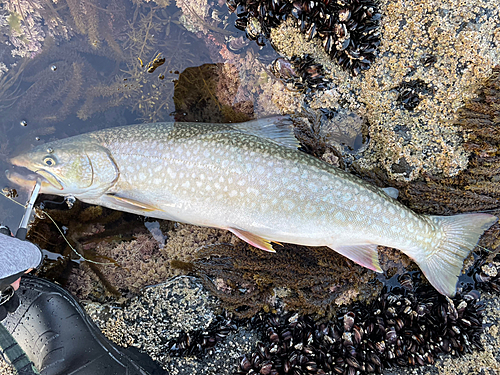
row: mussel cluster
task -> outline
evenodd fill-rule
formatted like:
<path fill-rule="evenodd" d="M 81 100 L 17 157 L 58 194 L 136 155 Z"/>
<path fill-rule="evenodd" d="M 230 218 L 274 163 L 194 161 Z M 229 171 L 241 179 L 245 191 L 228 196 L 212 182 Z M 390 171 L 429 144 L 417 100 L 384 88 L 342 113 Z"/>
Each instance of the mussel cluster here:
<path fill-rule="evenodd" d="M 246 31 L 247 36 L 261 45 L 265 44 L 265 38 L 269 38 L 271 29 L 277 26 L 289 17 L 293 17 L 301 31 L 306 34 L 308 39 L 321 38 L 325 51 L 345 69 L 351 72 L 353 76 L 369 68 L 375 57 L 376 51 L 380 43 L 379 23 L 381 16 L 376 2 L 371 0 L 297 0 L 293 1 L 285 0 L 227 0 L 227 4 L 231 12 L 235 12 L 238 18 L 235 22 L 235 26 L 240 29 Z"/>
<path fill-rule="evenodd" d="M 285 83 L 290 84 L 297 90 L 307 93 L 313 90 L 322 90 L 327 88 L 327 81 L 324 77 L 324 69 L 322 65 L 314 61 L 314 60 L 310 55 L 306 54 L 304 57 L 294 56 L 289 60 L 280 57 L 272 62 L 271 69 L 274 75 Z"/>
<path fill-rule="evenodd" d="M 212 354 L 213 349 L 217 343 L 225 339 L 229 334 L 229 333 L 238 329 L 238 325 L 232 318 L 229 313 L 225 310 L 221 315 L 217 315 L 213 323 L 205 330 L 198 330 L 190 332 L 180 332 L 178 337 L 170 340 L 167 344 L 170 356 L 176 356 L 201 355 L 205 353 Z"/>
<path fill-rule="evenodd" d="M 482 306 L 479 302 L 479 293 L 471 287 L 452 299 L 443 296 L 427 285 L 418 282 L 419 286 L 415 286 L 411 275 L 407 274 L 400 279 L 401 286 L 383 292 L 376 302 L 370 306 L 356 305 L 337 320 L 317 324 L 310 316 L 301 316 L 291 313 L 279 315 L 269 314 L 263 315 L 253 321 L 265 332 L 263 341 L 258 344 L 256 351 L 241 358 L 238 374 L 286 375 L 325 374 L 340 374 L 349 375 L 369 373 L 381 373 L 383 369 L 394 365 L 405 366 L 432 364 L 439 353 L 450 353 L 454 355 L 470 352 L 472 348 L 481 348 L 480 335 L 482 328 Z"/>
<path fill-rule="evenodd" d="M 413 111 L 417 107 L 421 100 L 420 95 L 426 95 L 433 94 L 435 91 L 434 87 L 420 79 L 407 82 L 403 82 L 399 87 L 398 103 L 399 101 L 407 111 Z"/>
<path fill-rule="evenodd" d="M 480 289 L 492 292 L 500 292 L 500 260 L 500 256 L 496 256 L 492 261 L 486 261 L 480 258 L 478 260 L 473 268 L 473 278 L 476 283 L 476 286 Z"/>

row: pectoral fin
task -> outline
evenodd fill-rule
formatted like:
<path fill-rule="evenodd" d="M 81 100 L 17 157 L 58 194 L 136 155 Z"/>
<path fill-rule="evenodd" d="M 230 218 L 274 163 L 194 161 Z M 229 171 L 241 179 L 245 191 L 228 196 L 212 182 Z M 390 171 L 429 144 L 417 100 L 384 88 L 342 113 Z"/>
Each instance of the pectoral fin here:
<path fill-rule="evenodd" d="M 255 235 L 249 232 L 238 229 L 232 228 L 227 229 L 234 234 L 239 238 L 253 246 L 268 252 L 275 252 L 272 245 L 271 241 L 265 239 Z"/>
<path fill-rule="evenodd" d="M 348 245 L 336 246 L 335 248 L 328 246 L 332 249 L 355 262 L 367 268 L 380 273 L 382 272 L 382 270 L 379 263 L 377 245 L 375 244 L 362 244 L 358 245 Z"/>
<path fill-rule="evenodd" d="M 131 210 L 147 212 L 160 210 L 158 208 L 152 205 L 145 203 L 132 199 L 113 194 L 107 194 L 102 197 L 103 200 L 108 202 L 111 204 L 121 207 L 126 210 Z"/>

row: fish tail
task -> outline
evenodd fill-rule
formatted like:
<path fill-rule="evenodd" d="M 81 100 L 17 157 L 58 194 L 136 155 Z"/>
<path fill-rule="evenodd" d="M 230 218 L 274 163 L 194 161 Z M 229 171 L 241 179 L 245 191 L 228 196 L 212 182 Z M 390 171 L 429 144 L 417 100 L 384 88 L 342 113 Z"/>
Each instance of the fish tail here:
<path fill-rule="evenodd" d="M 440 293 L 451 297 L 455 295 L 457 282 L 463 266 L 463 262 L 470 252 L 477 244 L 481 235 L 495 223 L 497 222 L 498 218 L 492 215 L 479 213 L 473 214 L 463 214 L 452 216 L 428 216 L 431 222 L 437 226 L 436 234 L 441 233 L 441 239 L 433 242 L 429 247 L 423 251 L 416 251 L 412 256 L 429 281 Z"/>

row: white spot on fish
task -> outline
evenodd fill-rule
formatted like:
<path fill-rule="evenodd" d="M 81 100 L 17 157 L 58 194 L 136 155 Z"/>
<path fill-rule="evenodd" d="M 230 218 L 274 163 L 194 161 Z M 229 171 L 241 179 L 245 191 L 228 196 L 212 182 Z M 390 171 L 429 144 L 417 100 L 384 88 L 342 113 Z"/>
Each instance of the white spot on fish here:
<path fill-rule="evenodd" d="M 334 216 L 334 218 L 340 221 L 345 221 L 346 219 L 345 215 L 343 213 L 339 212 L 337 212 Z"/>
<path fill-rule="evenodd" d="M 311 191 L 315 193 L 318 192 L 318 188 L 316 184 L 314 183 L 309 183 L 308 186 Z"/>
<path fill-rule="evenodd" d="M 167 172 L 171 178 L 176 178 L 176 172 L 174 172 L 171 168 L 167 168 Z"/>
<path fill-rule="evenodd" d="M 295 206 L 295 205 L 291 200 L 285 199 L 283 201 L 283 206 L 286 210 L 291 211 Z"/>
<path fill-rule="evenodd" d="M 239 193 L 235 190 L 232 190 L 229 194 L 230 197 L 234 197 Z"/>
<path fill-rule="evenodd" d="M 342 197 L 342 200 L 345 202 L 349 202 L 347 201 L 351 200 L 352 196 L 353 195 L 349 193 L 345 193 Z"/>
<path fill-rule="evenodd" d="M 259 190 L 256 189 L 251 187 L 248 187 L 246 191 L 249 194 L 259 195 Z"/>

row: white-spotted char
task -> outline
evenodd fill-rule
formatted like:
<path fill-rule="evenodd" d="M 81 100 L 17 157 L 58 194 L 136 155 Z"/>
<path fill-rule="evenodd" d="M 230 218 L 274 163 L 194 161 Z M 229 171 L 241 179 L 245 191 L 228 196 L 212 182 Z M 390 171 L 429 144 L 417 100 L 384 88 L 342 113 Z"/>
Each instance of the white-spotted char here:
<path fill-rule="evenodd" d="M 366 267 L 380 272 L 377 245 L 397 248 L 415 260 L 429 280 L 439 292 L 452 297 L 464 259 L 477 243 L 480 236 L 498 219 L 494 216 L 481 213 L 445 217 L 418 215 L 390 197 L 391 191 L 377 188 L 350 174 L 297 150 L 297 143 L 285 118 L 270 118 L 239 124 L 166 123 L 134 125 L 97 131 L 45 144 L 12 159 L 14 165 L 25 167 L 43 178 L 41 193 L 71 195 L 85 202 L 146 216 L 226 229 L 251 244 L 264 250 L 273 251 L 272 242 L 283 242 L 311 246 L 327 246 Z M 8 175 L 12 181 L 22 184 L 24 179 L 11 171 Z"/>

